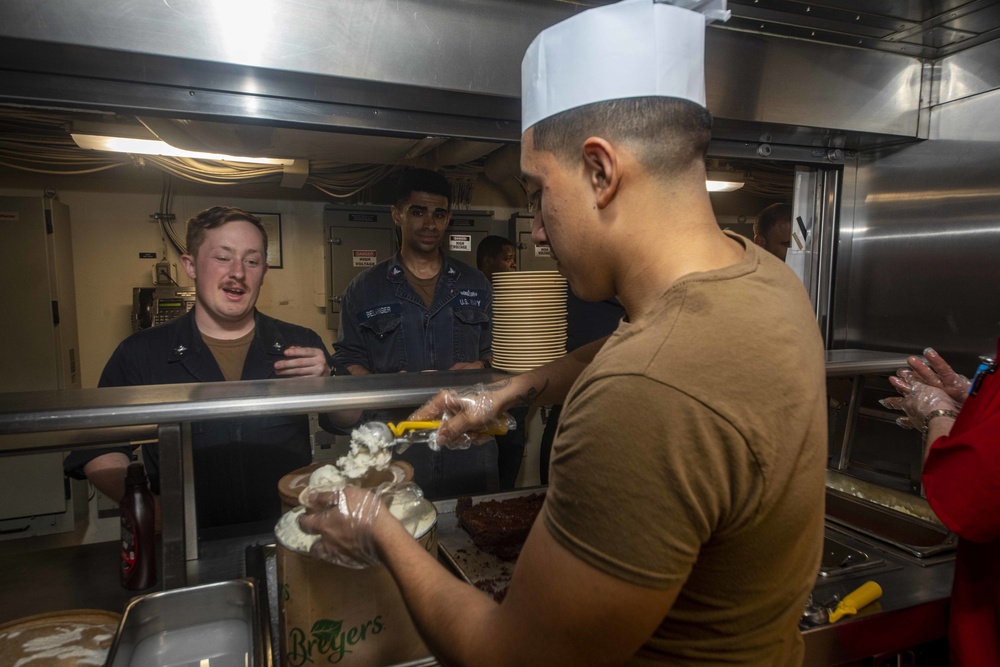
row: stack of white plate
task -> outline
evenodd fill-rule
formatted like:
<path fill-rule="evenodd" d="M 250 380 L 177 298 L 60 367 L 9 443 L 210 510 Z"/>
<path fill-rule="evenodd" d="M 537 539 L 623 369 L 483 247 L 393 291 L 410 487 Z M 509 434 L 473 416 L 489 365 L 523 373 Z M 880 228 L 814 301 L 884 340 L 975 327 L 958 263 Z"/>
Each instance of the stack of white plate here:
<path fill-rule="evenodd" d="M 557 271 L 524 271 L 493 274 L 494 301 L 493 306 L 493 365 L 501 370 L 521 372 L 535 368 L 564 355 L 566 343 L 566 306 L 567 282 Z"/>

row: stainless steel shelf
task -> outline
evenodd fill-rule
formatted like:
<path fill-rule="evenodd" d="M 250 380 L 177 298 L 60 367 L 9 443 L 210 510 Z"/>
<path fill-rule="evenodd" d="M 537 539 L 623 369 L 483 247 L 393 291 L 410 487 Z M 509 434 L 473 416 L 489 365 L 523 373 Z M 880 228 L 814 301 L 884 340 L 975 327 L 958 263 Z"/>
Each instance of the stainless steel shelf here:
<path fill-rule="evenodd" d="M 907 354 L 857 349 L 827 350 L 826 357 L 826 368 L 828 377 L 852 376 L 870 374 L 893 373 L 896 369 L 906 367 Z"/>

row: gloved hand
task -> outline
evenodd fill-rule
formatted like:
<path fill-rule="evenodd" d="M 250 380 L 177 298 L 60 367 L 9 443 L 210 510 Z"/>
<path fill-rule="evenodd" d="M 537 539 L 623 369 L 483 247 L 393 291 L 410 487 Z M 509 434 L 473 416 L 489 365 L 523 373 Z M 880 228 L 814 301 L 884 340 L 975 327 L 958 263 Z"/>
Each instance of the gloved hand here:
<path fill-rule="evenodd" d="M 959 407 L 943 388 L 934 387 L 915 380 L 913 374 L 902 371 L 899 375 L 891 377 L 889 381 L 902 396 L 883 399 L 879 402 L 887 408 L 902 410 L 907 416 L 897 419 L 897 423 L 904 428 L 924 429 L 926 425 L 926 418 L 929 413 L 938 409 L 958 410 Z"/>
<path fill-rule="evenodd" d="M 306 503 L 307 512 L 299 517 L 299 524 L 304 532 L 320 535 L 320 539 L 314 544 L 311 551 L 314 556 L 337 565 L 358 569 L 379 563 L 374 537 L 374 528 L 377 521 L 396 520 L 393 514 L 403 517 L 403 524 L 413 533 L 419 518 L 416 511 L 423 497 L 422 492 L 415 484 L 409 483 L 398 484 L 386 482 L 373 489 L 368 489 L 349 486 L 340 491 L 317 493 L 310 496 Z M 396 506 L 391 513 L 388 506 Z"/>
<path fill-rule="evenodd" d="M 928 347 L 924 352 L 927 363 L 915 356 L 908 357 L 907 362 L 919 381 L 930 386 L 943 389 L 958 406 L 962 405 L 967 397 L 970 384 L 970 380 L 966 377 L 955 372 L 953 368 L 932 348 Z"/>
<path fill-rule="evenodd" d="M 464 449 L 487 440 L 489 431 L 510 430 L 516 427 L 516 420 L 509 414 L 500 412 L 500 408 L 494 400 L 495 394 L 495 386 L 480 383 L 466 388 L 443 390 L 410 416 L 410 420 L 423 420 L 440 419 L 442 424 L 428 444 L 435 451 L 443 446 L 452 449 Z"/>

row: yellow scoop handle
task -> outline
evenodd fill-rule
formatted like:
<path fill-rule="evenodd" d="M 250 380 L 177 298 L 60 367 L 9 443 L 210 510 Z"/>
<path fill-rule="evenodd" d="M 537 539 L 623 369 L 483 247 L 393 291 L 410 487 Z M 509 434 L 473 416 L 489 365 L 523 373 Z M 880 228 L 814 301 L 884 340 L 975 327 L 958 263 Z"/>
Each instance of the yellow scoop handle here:
<path fill-rule="evenodd" d="M 439 428 L 442 423 L 440 420 L 429 420 L 427 421 L 405 421 L 397 423 L 388 423 L 387 425 L 395 437 L 402 437 L 407 431 L 422 430 L 434 430 Z M 484 433 L 492 435 L 503 435 L 507 433 L 507 427 L 505 423 L 498 422 L 491 425 Z"/>
<path fill-rule="evenodd" d="M 843 616 L 856 614 L 858 611 L 881 597 L 883 592 L 879 584 L 873 581 L 868 581 L 847 595 L 844 599 L 840 601 L 835 609 L 830 614 L 828 622 L 833 623 L 842 618 Z"/>

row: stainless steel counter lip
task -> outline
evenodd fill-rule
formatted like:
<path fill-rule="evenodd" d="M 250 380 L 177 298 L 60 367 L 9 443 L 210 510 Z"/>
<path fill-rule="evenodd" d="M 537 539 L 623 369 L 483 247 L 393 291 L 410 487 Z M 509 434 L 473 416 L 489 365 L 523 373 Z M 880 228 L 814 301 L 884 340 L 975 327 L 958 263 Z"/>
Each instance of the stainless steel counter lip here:
<path fill-rule="evenodd" d="M 857 349 L 841 349 L 826 351 L 826 373 L 828 377 L 854 376 L 858 375 L 894 373 L 896 369 L 906 367 L 906 360 L 909 354 Z"/>
<path fill-rule="evenodd" d="M 173 423 L 266 414 L 298 414 L 339 410 L 410 407 L 419 406 L 443 388 L 493 382 L 511 376 L 494 370 L 471 370 L 423 373 L 276 379 L 222 383 L 201 383 L 8 393 L 0 394 L 0 434 L 24 433 L 91 428 Z"/>
<path fill-rule="evenodd" d="M 424 373 L 277 379 L 224 383 L 200 383 L 6 393 L 0 395 L 0 434 L 6 434 L 182 422 L 263 414 L 296 414 L 337 410 L 409 407 L 420 405 L 442 388 L 494 382 L 511 376 L 495 370 L 474 370 Z M 891 372 L 905 364 L 906 355 L 868 350 L 833 350 L 826 353 L 827 375 L 835 376 Z"/>

